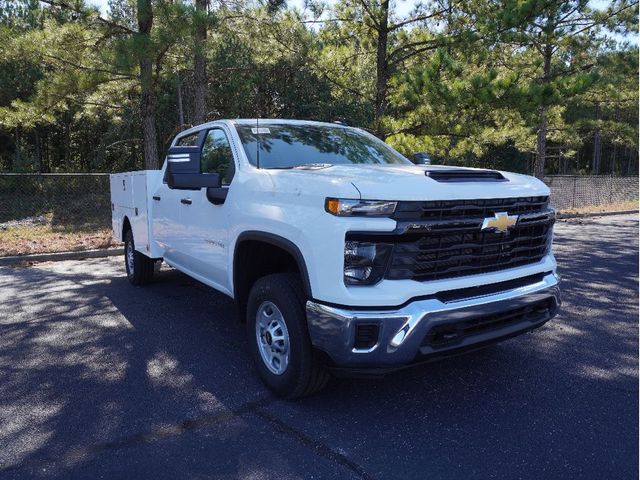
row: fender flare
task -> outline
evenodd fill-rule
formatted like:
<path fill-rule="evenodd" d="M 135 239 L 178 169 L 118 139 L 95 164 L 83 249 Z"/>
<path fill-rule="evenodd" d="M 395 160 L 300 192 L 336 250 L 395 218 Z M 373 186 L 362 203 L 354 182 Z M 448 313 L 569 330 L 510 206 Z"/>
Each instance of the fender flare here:
<path fill-rule="evenodd" d="M 294 259 L 302 277 L 304 291 L 308 298 L 313 298 L 311 286 L 308 271 L 304 257 L 296 244 L 285 238 L 272 233 L 261 231 L 243 231 L 237 238 L 234 246 L 233 281 L 235 296 L 235 288 L 237 281 L 237 271 L 235 267 L 235 262 L 238 246 L 244 241 L 260 241 L 280 248 L 290 254 Z"/>

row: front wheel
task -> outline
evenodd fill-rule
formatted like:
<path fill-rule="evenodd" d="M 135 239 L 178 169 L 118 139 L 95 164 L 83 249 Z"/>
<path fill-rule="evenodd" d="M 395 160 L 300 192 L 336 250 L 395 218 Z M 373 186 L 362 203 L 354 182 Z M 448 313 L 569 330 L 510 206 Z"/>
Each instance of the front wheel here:
<path fill-rule="evenodd" d="M 126 230 L 124 242 L 124 248 L 125 264 L 128 280 L 134 285 L 139 286 L 150 282 L 153 278 L 155 261 L 154 260 L 135 250 L 135 245 L 132 230 Z"/>
<path fill-rule="evenodd" d="M 301 287 L 300 275 L 284 273 L 269 275 L 256 281 L 250 293 L 247 306 L 247 331 L 248 339 L 259 374 L 266 385 L 278 395 L 291 399 L 309 395 L 323 388 L 329 379 L 329 375 L 312 348 L 308 333 L 305 310 L 306 299 Z"/>

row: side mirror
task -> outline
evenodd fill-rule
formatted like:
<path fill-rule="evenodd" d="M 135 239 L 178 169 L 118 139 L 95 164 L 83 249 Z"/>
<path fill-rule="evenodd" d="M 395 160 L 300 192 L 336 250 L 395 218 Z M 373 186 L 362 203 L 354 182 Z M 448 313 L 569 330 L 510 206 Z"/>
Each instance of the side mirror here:
<path fill-rule="evenodd" d="M 167 179 L 167 183 L 170 189 L 194 190 L 198 190 L 202 188 L 221 188 L 221 179 L 218 173 L 195 174 L 193 173 L 175 173 L 169 172 Z"/>
<path fill-rule="evenodd" d="M 419 152 L 414 154 L 411 158 L 411 160 L 414 164 L 419 165 L 431 165 L 431 159 L 429 155 L 425 152 Z"/>
<path fill-rule="evenodd" d="M 167 184 L 171 189 L 188 190 L 198 190 L 202 188 L 219 188 L 221 185 L 221 176 L 217 173 L 200 173 L 200 148 L 197 146 L 177 146 L 169 149 L 167 156 L 166 178 Z"/>

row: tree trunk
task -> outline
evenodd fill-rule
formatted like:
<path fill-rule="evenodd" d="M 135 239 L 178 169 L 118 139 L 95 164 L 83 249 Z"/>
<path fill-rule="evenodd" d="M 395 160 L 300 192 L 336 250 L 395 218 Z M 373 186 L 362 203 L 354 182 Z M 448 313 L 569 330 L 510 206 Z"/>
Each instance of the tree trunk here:
<path fill-rule="evenodd" d="M 621 164 L 619 171 L 617 168 L 617 143 L 613 142 L 613 154 L 611 162 L 611 174 L 618 174 L 618 171 L 621 175 L 623 168 Z M 615 111 L 615 118 L 616 122 L 620 122 L 620 111 L 617 105 Z"/>
<path fill-rule="evenodd" d="M 64 124 L 64 151 L 63 155 L 64 169 L 68 169 L 70 165 L 71 152 L 70 129 L 69 120 L 66 120 Z"/>
<path fill-rule="evenodd" d="M 546 138 L 548 126 L 548 121 L 546 115 L 546 107 L 542 107 L 541 112 L 541 119 L 537 133 L 537 153 L 534 165 L 534 169 L 533 173 L 535 177 L 542 179 L 544 175 L 544 170 L 546 158 Z"/>
<path fill-rule="evenodd" d="M 447 37 L 451 38 L 453 36 L 452 21 L 453 15 L 452 17 L 453 2 L 449 1 L 447 5 L 447 14 L 446 16 L 447 20 L 446 29 L 445 29 Z M 448 55 L 451 55 L 453 46 L 452 42 L 447 42 L 447 51 Z"/>
<path fill-rule="evenodd" d="M 42 173 L 42 164 L 43 162 L 40 136 L 38 127 L 36 126 L 34 131 L 35 139 L 36 160 L 35 171 L 38 173 Z"/>
<path fill-rule="evenodd" d="M 15 128 L 15 157 L 9 157 L 7 167 L 7 172 L 12 172 L 14 168 L 14 165 L 20 165 L 21 161 L 20 151 L 21 151 L 20 145 L 21 141 L 20 132 L 18 125 Z"/>
<path fill-rule="evenodd" d="M 621 167 L 619 171 L 617 168 L 617 145 L 615 142 L 613 145 L 613 152 L 611 162 L 611 173 L 613 174 L 617 174 L 622 171 Z"/>
<path fill-rule="evenodd" d="M 194 58 L 194 124 L 201 124 L 207 122 L 206 115 L 207 111 L 206 104 L 207 83 L 206 76 L 206 65 L 204 55 L 205 44 L 207 37 L 207 26 L 206 17 L 208 4 L 208 0 L 195 0 L 196 12 Z"/>
<path fill-rule="evenodd" d="M 130 162 L 130 170 L 134 170 L 138 169 L 138 155 L 135 140 L 132 144 L 130 159 L 129 164 Z"/>
<path fill-rule="evenodd" d="M 157 137 L 155 115 L 155 98 L 153 80 L 153 54 L 150 34 L 153 23 L 153 13 L 151 0 L 137 0 L 138 35 L 140 40 L 140 49 L 139 56 L 141 93 L 140 106 L 142 121 L 145 169 L 159 169 Z"/>
<path fill-rule="evenodd" d="M 594 176 L 600 174 L 601 160 L 601 133 L 599 129 L 595 130 L 594 139 L 593 162 L 592 168 Z"/>
<path fill-rule="evenodd" d="M 44 145 L 44 156 L 43 173 L 51 173 L 52 167 L 52 150 L 51 145 L 53 136 L 53 127 L 45 128 Z"/>
<path fill-rule="evenodd" d="M 544 171 L 546 158 L 546 153 L 548 126 L 547 112 L 548 108 L 544 103 L 540 108 L 540 119 L 537 134 L 537 154 L 534 166 L 534 174 L 537 178 L 542 179 L 544 175 Z M 542 82 L 543 84 L 547 84 L 551 82 L 551 75 L 552 45 L 546 43 L 544 50 L 544 66 Z M 547 101 L 543 98 L 543 102 Z"/>
<path fill-rule="evenodd" d="M 600 173 L 601 155 L 601 133 L 598 125 L 594 133 L 594 142 L 592 162 L 592 171 L 594 175 L 598 175 Z M 599 124 L 599 106 L 596 102 L 596 124 Z"/>
<path fill-rule="evenodd" d="M 378 20 L 379 24 L 377 28 L 378 37 L 377 42 L 376 73 L 375 110 L 375 127 L 376 135 L 383 140 L 386 138 L 386 133 L 382 124 L 382 119 L 386 113 L 387 103 L 388 82 L 389 78 L 387 49 L 389 28 L 388 24 L 389 8 L 389 0 L 382 0 L 380 7 L 381 12 Z"/>
<path fill-rule="evenodd" d="M 181 81 L 179 76 L 178 75 L 176 84 L 177 92 L 178 109 L 179 119 L 180 128 L 184 128 L 183 127 L 185 123 L 183 105 L 182 94 Z"/>

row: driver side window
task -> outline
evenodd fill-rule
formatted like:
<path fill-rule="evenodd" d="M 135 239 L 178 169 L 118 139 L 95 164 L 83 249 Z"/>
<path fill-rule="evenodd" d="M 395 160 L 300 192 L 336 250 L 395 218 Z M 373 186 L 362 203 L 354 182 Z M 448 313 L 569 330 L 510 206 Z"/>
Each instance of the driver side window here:
<path fill-rule="evenodd" d="M 208 131 L 202 148 L 201 159 L 201 173 L 219 173 L 223 184 L 228 186 L 231 182 L 235 172 L 235 166 L 232 152 L 230 144 L 223 130 L 219 129 L 213 129 Z"/>

